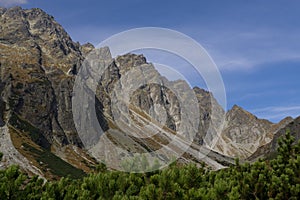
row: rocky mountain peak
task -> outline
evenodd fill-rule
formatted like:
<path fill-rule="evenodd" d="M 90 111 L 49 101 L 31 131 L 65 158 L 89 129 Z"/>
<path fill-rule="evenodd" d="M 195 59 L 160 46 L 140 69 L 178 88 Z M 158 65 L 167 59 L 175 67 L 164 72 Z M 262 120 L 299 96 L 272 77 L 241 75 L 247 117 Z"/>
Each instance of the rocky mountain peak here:
<path fill-rule="evenodd" d="M 200 88 L 196 86 L 196 87 L 193 88 L 194 92 L 198 95 L 202 97 L 208 96 L 212 94 L 204 89 Z"/>
<path fill-rule="evenodd" d="M 31 8 L 33 9 L 24 10 L 24 11 L 27 15 L 30 20 L 33 20 L 39 18 L 47 18 L 53 20 L 54 20 L 54 17 L 48 14 L 41 9 L 39 8 Z M 19 7 L 18 7 L 21 11 L 23 9 Z"/>
<path fill-rule="evenodd" d="M 284 125 L 282 126 L 284 126 L 289 123 L 293 121 L 294 119 L 291 117 L 289 116 L 281 120 L 278 124 L 280 126 Z"/>
<path fill-rule="evenodd" d="M 226 155 L 233 157 L 246 158 L 252 154 L 260 147 L 271 141 L 273 136 L 272 131 L 274 124 L 268 121 L 269 120 L 259 119 L 254 115 L 239 106 L 235 105 L 226 113 L 226 117 L 224 129 L 221 134 L 218 142 L 216 146 L 216 150 L 220 151 Z"/>
<path fill-rule="evenodd" d="M 0 36 L 0 59 L 1 71 L 0 75 L 1 87 L 1 97 L 0 101 L 1 107 L 0 113 L 2 124 L 8 123 L 15 127 L 19 126 L 21 122 L 26 122 L 36 128 L 36 133 L 39 132 L 41 139 L 34 141 L 47 148 L 54 141 L 60 144 L 75 144 L 80 146 L 81 144 L 72 121 L 71 102 L 73 82 L 73 77 L 69 75 L 75 74 L 83 58 L 79 48 L 79 44 L 73 42 L 71 38 L 59 24 L 49 15 L 40 9 L 23 9 L 19 7 L 13 7 L 8 9 L 1 9 L 0 22 L 1 35 Z"/>
<path fill-rule="evenodd" d="M 80 50 L 82 53 L 84 57 L 89 54 L 89 53 L 95 49 L 94 45 L 90 43 L 85 43 L 87 44 L 84 44 L 80 46 Z"/>
<path fill-rule="evenodd" d="M 249 116 L 247 117 L 255 117 L 253 114 L 247 111 L 241 107 L 235 104 L 228 113 L 229 113 L 242 114 L 240 115 L 244 114 Z"/>
<path fill-rule="evenodd" d="M 235 104 L 233 105 L 231 110 L 235 111 L 238 110 L 245 110 L 243 108 Z"/>
<path fill-rule="evenodd" d="M 263 119 L 259 119 L 253 114 L 247 111 L 241 107 L 237 105 L 234 105 L 231 110 L 228 111 L 227 116 L 228 120 L 232 121 L 233 120 L 242 124 L 243 124 L 245 120 L 248 121 L 259 121 L 265 125 L 268 126 L 268 125 L 272 125 L 273 123 L 267 120 Z"/>
<path fill-rule="evenodd" d="M 53 17 L 49 15 L 40 9 L 35 8 L 26 10 L 19 7 L 14 7 L 7 9 L 2 9 L 0 18 L 1 30 L 0 40 L 1 44 L 1 55 L 9 54 L 9 51 L 19 51 L 15 60 L 21 62 L 26 54 L 28 59 L 31 57 L 35 57 L 39 64 L 43 66 L 47 71 L 55 68 L 61 70 L 66 73 L 72 68 L 78 67 L 79 63 L 83 58 L 80 51 L 80 47 L 79 43 L 74 43 L 70 37 L 61 26 L 61 25 L 56 22 Z"/>
<path fill-rule="evenodd" d="M 133 67 L 140 66 L 144 64 L 147 64 L 146 58 L 142 55 L 138 55 L 129 53 L 121 56 L 119 56 L 115 59 L 115 63 L 116 65 L 119 69 L 121 74 L 122 74 L 128 71 Z"/>

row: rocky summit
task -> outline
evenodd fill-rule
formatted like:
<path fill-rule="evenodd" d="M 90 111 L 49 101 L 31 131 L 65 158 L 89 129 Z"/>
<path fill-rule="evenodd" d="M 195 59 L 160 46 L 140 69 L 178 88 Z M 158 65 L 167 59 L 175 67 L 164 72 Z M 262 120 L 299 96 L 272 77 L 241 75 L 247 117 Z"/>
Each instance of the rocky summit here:
<path fill-rule="evenodd" d="M 4 155 L 0 167 L 5 167 L 11 164 L 19 164 L 27 173 L 37 174 L 43 177 L 53 179 L 69 174 L 78 177 L 93 170 L 99 162 L 108 159 L 112 161 L 109 167 L 118 169 L 121 161 L 135 152 L 152 153 L 166 145 L 171 143 L 173 137 L 177 134 L 182 146 L 187 147 L 185 152 L 179 152 L 177 145 L 170 145 L 166 157 L 160 155 L 159 159 L 166 161 L 171 159 L 171 154 L 180 155 L 179 160 L 183 163 L 189 162 L 204 163 L 208 168 L 219 169 L 234 163 L 234 157 L 250 161 L 269 155 L 275 151 L 277 138 L 288 129 L 293 130 L 299 140 L 299 119 L 287 118 L 277 124 L 256 117 L 239 106 L 235 106 L 227 112 L 219 105 L 210 92 L 197 87 L 191 89 L 185 81 L 169 81 L 155 70 L 154 66 L 142 55 L 128 54 L 112 58 L 108 46 L 96 50 L 92 44 L 81 45 L 73 41 L 66 31 L 56 22 L 54 18 L 40 9 L 23 9 L 19 7 L 8 8 L 0 8 L 0 127 L 0 150 Z M 81 131 L 75 126 L 78 121 L 74 116 L 90 116 L 87 108 L 92 105 L 76 105 L 83 109 L 72 110 L 74 93 L 74 86 L 76 78 L 87 81 L 93 72 L 81 67 L 87 58 L 96 55 L 96 62 L 104 64 L 105 69 L 98 81 L 95 93 L 89 93 L 89 88 L 86 92 L 90 95 L 81 98 L 89 100 L 94 98 L 97 119 L 103 131 L 101 138 L 94 124 L 87 122 Z M 153 84 L 143 84 L 144 79 L 151 80 Z M 79 75 L 82 70 L 86 70 L 86 77 Z M 183 91 L 192 91 L 191 95 L 185 96 Z M 197 111 L 187 105 L 197 105 Z M 95 138 L 92 141 L 89 134 L 94 134 Z M 160 131 L 154 131 L 156 127 L 160 127 Z M 121 151 L 115 151 L 116 145 Z M 129 84 L 132 90 L 127 90 Z"/>

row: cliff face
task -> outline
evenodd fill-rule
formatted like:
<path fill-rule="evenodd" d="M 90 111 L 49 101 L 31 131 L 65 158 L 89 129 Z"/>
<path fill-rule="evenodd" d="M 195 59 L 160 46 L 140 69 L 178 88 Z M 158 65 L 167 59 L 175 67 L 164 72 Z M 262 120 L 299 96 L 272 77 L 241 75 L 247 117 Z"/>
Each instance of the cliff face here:
<path fill-rule="evenodd" d="M 111 163 L 113 168 L 118 168 L 118 163 L 136 153 L 144 153 L 148 152 L 154 154 L 163 163 L 168 162 L 172 156 L 180 156 L 182 148 L 171 144 L 174 135 L 178 135 L 183 140 L 181 144 L 183 148 L 188 147 L 187 143 L 191 142 L 196 134 L 196 140 L 203 140 L 198 132 L 199 117 L 198 102 L 202 102 L 200 91 L 198 99 L 193 91 L 185 81 L 169 81 L 164 77 L 161 76 L 151 63 L 147 63 L 146 59 L 141 55 L 125 54 L 114 59 L 110 57 L 108 48 L 102 48 L 92 53 L 93 63 L 96 69 L 101 63 L 107 68 L 104 70 L 97 86 L 96 103 L 97 116 L 105 135 L 106 136 L 100 138 L 99 131 L 97 131 L 97 126 L 92 123 L 92 117 L 86 109 L 76 109 L 76 116 L 86 116 L 86 123 L 79 134 L 84 137 L 83 142 L 91 154 L 99 160 L 103 160 L 107 163 Z M 185 155 L 181 160 L 183 162 L 190 162 L 192 156 L 196 162 L 204 162 L 208 165 L 214 168 L 224 167 L 210 158 L 204 160 L 198 156 L 195 150 L 187 150 L 189 155 Z M 93 81 L 89 77 L 92 77 L 95 69 L 86 67 L 77 77 L 84 83 L 92 83 Z M 168 145 L 167 152 L 164 156 L 158 155 L 154 152 Z M 85 97 L 91 94 L 90 101 L 94 95 L 87 89 Z M 82 127 L 84 119 L 76 119 Z M 85 104 L 85 108 L 92 108 L 94 105 Z M 195 143 L 196 149 L 200 150 L 199 143 Z M 197 109 L 193 109 L 190 105 L 196 105 Z M 205 92 L 206 98 L 211 95 Z M 116 150 L 115 146 L 122 147 Z M 81 132 L 87 132 L 83 136 Z M 88 77 L 84 74 L 90 74 Z M 76 96 L 83 93 L 77 93 Z M 87 84 L 84 88 L 88 88 Z M 110 152 L 108 156 L 106 152 Z M 84 102 L 91 102 L 87 100 Z"/>
<path fill-rule="evenodd" d="M 82 147 L 82 143 L 76 132 L 74 124 L 72 120 L 71 103 L 72 91 L 74 79 L 74 75 L 83 57 L 81 53 L 79 44 L 73 42 L 69 36 L 59 24 L 55 20 L 40 9 L 24 10 L 18 7 L 7 9 L 0 8 L 0 69 L 0 91 L 1 95 L 0 100 L 0 124 L 9 128 L 8 132 L 13 140 L 14 146 L 20 139 L 17 149 L 23 146 L 23 136 L 28 137 L 35 144 L 48 151 L 63 147 L 70 145 L 76 147 Z M 24 151 L 23 155 L 28 155 Z M 64 158 L 67 162 L 69 158 Z"/>
<path fill-rule="evenodd" d="M 191 89 L 185 81 L 169 81 L 158 73 L 152 64 L 147 62 L 145 57 L 141 55 L 127 54 L 112 59 L 109 48 L 105 47 L 96 51 L 99 58 L 107 67 L 97 84 L 95 107 L 97 114 L 97 118 L 104 132 L 107 136 L 105 140 L 99 142 L 97 148 L 112 151 L 110 143 L 122 147 L 124 151 L 109 155 L 117 160 L 122 160 L 125 154 L 129 152 L 151 152 L 170 142 L 173 134 L 178 133 L 180 137 L 193 140 L 193 146 L 181 157 L 182 162 L 203 162 L 216 169 L 233 162 L 230 157 L 249 158 L 253 153 L 262 156 L 266 151 L 256 152 L 276 140 L 278 131 L 293 120 L 288 119 L 278 124 L 273 124 L 266 120 L 257 119 L 254 115 L 235 105 L 227 114 L 210 93 L 198 87 Z M 48 164 L 45 168 L 32 157 L 27 144 L 36 149 L 47 152 L 52 152 L 76 168 L 80 168 L 87 172 L 95 162 L 88 155 L 94 156 L 99 160 L 103 160 L 103 155 L 98 155 L 90 144 L 95 145 L 94 143 L 83 141 L 75 127 L 72 110 L 72 101 L 74 82 L 86 56 L 94 50 L 93 45 L 89 44 L 81 45 L 72 41 L 70 37 L 58 23 L 52 17 L 39 9 L 24 10 L 18 7 L 8 9 L 0 8 L 0 124 L 3 135 L 3 142 L 7 143 L 7 138 L 11 137 L 11 144 L 19 153 L 14 162 L 21 163 L 23 158 L 29 160 L 40 169 L 47 169 Z M 162 126 L 163 131 L 157 135 L 152 135 L 150 124 Z M 206 159 L 199 158 L 197 153 L 213 149 Z M 145 139 L 137 138 L 138 133 L 149 137 Z M 93 125 L 83 128 L 94 131 Z M 141 84 L 146 79 L 153 83 Z M 197 105 L 197 109 L 193 109 L 188 105 Z M 214 140 L 219 134 L 220 138 L 215 144 Z M 6 145 L 0 145 L 0 149 L 6 149 Z M 86 110 L 82 109 L 79 114 L 85 114 Z M 129 126 L 127 122 L 133 122 L 134 126 Z M 188 96 L 186 91 L 194 92 Z M 226 116 L 224 125 L 222 116 Z M 9 153 L 12 158 L 15 153 Z M 95 98 L 93 94 L 88 98 Z M 29 167 L 28 171 L 35 171 Z M 134 89 L 127 90 L 129 86 Z M 90 152 L 85 152 L 88 147 Z M 182 95 L 182 99 L 177 98 Z M 124 99 L 127 94 L 128 98 Z"/>
<path fill-rule="evenodd" d="M 229 156 L 233 157 L 246 158 L 252 154 L 257 148 L 271 141 L 273 136 L 272 129 L 273 124 L 267 120 L 263 120 L 259 119 L 250 113 L 246 111 L 240 107 L 235 106 L 226 113 L 226 120 L 225 125 L 220 138 L 215 148 L 219 151 Z"/>
<path fill-rule="evenodd" d="M 49 147 L 50 143 L 56 141 L 61 144 L 73 144 L 80 146 L 81 144 L 71 120 L 71 105 L 70 103 L 73 79 L 72 75 L 76 70 L 83 58 L 79 49 L 79 44 L 74 43 L 69 36 L 55 20 L 40 9 L 23 10 L 19 7 L 15 7 L 10 9 L 1 9 L 1 16 L 0 20 L 1 28 L 0 44 L 1 62 L 2 108 L 2 122 L 4 117 L 13 126 L 17 127 L 20 120 L 24 120 L 31 124 L 39 130 L 44 139 L 39 138 L 37 142 L 44 147 Z"/>
<path fill-rule="evenodd" d="M 296 140 L 298 142 L 300 138 L 299 127 L 300 129 L 300 117 L 293 119 L 290 117 L 288 117 L 284 119 L 279 123 L 278 123 L 274 132 L 272 140 L 268 143 L 258 148 L 252 155 L 247 158 L 247 160 L 252 161 L 254 161 L 260 158 L 272 158 L 276 152 L 276 151 L 278 147 L 278 141 L 280 137 L 285 136 L 286 132 L 290 132 L 291 134 Z"/>

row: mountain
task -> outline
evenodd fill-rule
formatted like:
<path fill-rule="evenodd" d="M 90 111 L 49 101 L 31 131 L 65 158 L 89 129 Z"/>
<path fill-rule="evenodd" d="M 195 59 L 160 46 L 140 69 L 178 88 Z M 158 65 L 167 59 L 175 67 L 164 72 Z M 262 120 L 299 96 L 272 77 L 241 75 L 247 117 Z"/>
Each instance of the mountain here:
<path fill-rule="evenodd" d="M 251 156 L 247 158 L 247 160 L 254 161 L 259 159 L 260 158 L 272 158 L 276 152 L 276 150 L 278 147 L 278 141 L 280 137 L 284 135 L 287 131 L 290 132 L 293 137 L 295 137 L 296 141 L 299 141 L 300 137 L 299 131 L 300 125 L 300 117 L 297 117 L 297 118 L 293 120 L 293 119 L 289 117 L 284 119 L 279 123 L 279 125 L 277 130 L 274 135 L 273 133 L 273 137 L 272 141 L 258 148 Z"/>
<path fill-rule="evenodd" d="M 93 170 L 100 161 L 110 161 L 109 168 L 119 169 L 122 162 L 136 153 L 148 153 L 163 163 L 171 161 L 174 155 L 179 156 L 180 163 L 195 162 L 199 164 L 204 162 L 206 166 L 215 169 L 223 168 L 234 163 L 234 157 L 251 160 L 266 155 L 276 149 L 277 138 L 288 128 L 300 134 L 293 124 L 297 124 L 299 120 L 288 118 L 277 124 L 256 117 L 239 106 L 235 106 L 227 112 L 221 107 L 211 93 L 197 87 L 191 89 L 185 81 L 167 81 L 143 55 L 127 54 L 112 58 L 108 46 L 96 50 L 92 44 L 81 45 L 73 41 L 63 28 L 49 15 L 40 9 L 23 9 L 18 6 L 8 9 L 0 8 L 0 94 L 0 152 L 5 153 L 0 168 L 12 164 L 18 164 L 27 172 L 53 179 L 69 174 L 75 177 L 80 177 Z M 73 90 L 76 80 L 96 82 L 89 79 L 95 72 L 91 69 L 81 67 L 87 58 L 92 58 L 97 57 L 94 64 L 104 65 L 106 69 L 98 81 L 95 95 L 88 86 L 83 92 L 82 101 L 88 102 L 94 98 L 95 105 L 78 105 L 71 100 L 77 92 Z M 90 122 L 89 108 L 96 109 L 96 117 L 103 131 L 101 138 L 96 125 Z M 74 116 L 87 116 L 86 123 L 78 133 L 77 120 Z M 167 145 L 168 147 L 163 156 L 156 151 Z M 145 79 L 152 80 L 152 84 L 142 84 Z M 172 144 L 174 134 L 178 139 L 178 143 Z M 189 105 L 198 105 L 198 110 L 194 109 Z M 189 90 L 192 95 L 183 95 Z M 80 109 L 71 110 L 75 105 Z M 83 70 L 86 76 L 79 75 Z M 181 151 L 182 146 L 187 152 Z M 133 90 L 127 90 L 129 85 Z M 223 115 L 225 120 L 223 125 Z"/>
<path fill-rule="evenodd" d="M 82 144 L 77 134 L 72 120 L 71 103 L 72 90 L 74 79 L 73 75 L 83 58 L 80 48 L 85 48 L 73 42 L 70 37 L 58 23 L 50 16 L 43 11 L 39 9 L 24 10 L 19 7 L 8 9 L 1 8 L 0 11 L 1 16 L 0 21 L 1 26 L 0 45 L 0 50 L 1 58 L 0 62 L 1 70 L 0 74 L 1 84 L 0 113 L 1 118 L 0 122 L 3 127 L 3 134 L 9 134 L 11 138 L 13 146 L 7 148 L 1 144 L 0 150 L 8 155 L 3 160 L 20 160 L 12 163 L 20 164 L 24 169 L 31 167 L 23 161 L 25 159 L 44 173 L 49 171 L 47 165 L 40 158 L 41 153 L 38 155 L 33 154 L 32 151 L 40 151 L 52 157 L 56 161 L 52 164 L 54 172 L 61 169 L 55 169 L 58 163 L 79 173 L 83 170 L 90 172 L 90 166 L 96 163 L 94 159 L 90 158 L 82 149 Z M 20 159 L 14 157 L 15 151 L 19 152 Z M 77 168 L 81 168 L 80 172 Z"/>
<path fill-rule="evenodd" d="M 288 120 L 279 124 L 274 124 L 267 120 L 262 119 L 258 119 L 257 117 L 240 107 L 236 105 L 226 113 L 226 118 L 224 128 L 220 136 L 220 138 L 214 149 L 228 156 L 233 157 L 246 158 L 250 156 L 260 147 L 272 141 L 274 133 L 276 133 L 280 127 L 285 125 L 291 120 Z"/>

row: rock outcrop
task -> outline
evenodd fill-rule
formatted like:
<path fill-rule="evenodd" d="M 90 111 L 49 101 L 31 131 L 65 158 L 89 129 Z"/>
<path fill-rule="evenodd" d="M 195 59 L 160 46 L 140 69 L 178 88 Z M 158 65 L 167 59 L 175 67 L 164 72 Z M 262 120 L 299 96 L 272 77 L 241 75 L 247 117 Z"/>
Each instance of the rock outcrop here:
<path fill-rule="evenodd" d="M 260 158 L 273 158 L 275 153 L 276 155 L 276 151 L 278 147 L 278 142 L 279 138 L 283 136 L 288 132 L 292 133 L 291 134 L 296 140 L 298 142 L 300 138 L 299 127 L 300 129 L 300 117 L 293 119 L 290 117 L 288 117 L 279 122 L 274 132 L 272 140 L 268 143 L 258 148 L 252 155 L 247 158 L 248 161 L 254 161 L 259 159 Z"/>

